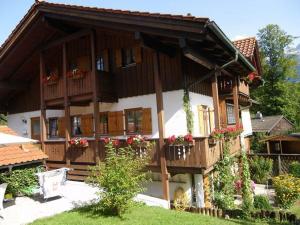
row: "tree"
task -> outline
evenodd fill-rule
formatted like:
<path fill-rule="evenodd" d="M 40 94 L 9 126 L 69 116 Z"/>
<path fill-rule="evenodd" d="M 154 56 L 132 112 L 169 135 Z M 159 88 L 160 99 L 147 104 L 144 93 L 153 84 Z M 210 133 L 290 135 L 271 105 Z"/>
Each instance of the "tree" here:
<path fill-rule="evenodd" d="M 260 30 L 258 34 L 262 63 L 262 69 L 263 73 L 262 76 L 265 84 L 251 91 L 254 98 L 262 104 L 252 108 L 255 110 L 259 110 L 265 115 L 277 115 L 282 114 L 293 122 L 297 122 L 297 116 L 299 107 L 298 105 L 299 91 L 295 92 L 296 84 L 288 82 L 287 78 L 296 76 L 296 63 L 295 55 L 289 54 L 287 51 L 290 47 L 294 39 L 293 37 L 287 34 L 277 25 L 271 24 Z"/>

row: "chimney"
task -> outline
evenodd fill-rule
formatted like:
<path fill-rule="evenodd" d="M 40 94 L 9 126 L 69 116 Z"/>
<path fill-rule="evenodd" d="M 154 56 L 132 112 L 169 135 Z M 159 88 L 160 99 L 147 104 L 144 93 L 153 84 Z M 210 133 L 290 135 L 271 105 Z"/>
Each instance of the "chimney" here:
<path fill-rule="evenodd" d="M 259 120 L 264 121 L 263 118 L 263 116 L 261 112 L 259 110 L 256 114 L 256 119 L 261 119 Z"/>

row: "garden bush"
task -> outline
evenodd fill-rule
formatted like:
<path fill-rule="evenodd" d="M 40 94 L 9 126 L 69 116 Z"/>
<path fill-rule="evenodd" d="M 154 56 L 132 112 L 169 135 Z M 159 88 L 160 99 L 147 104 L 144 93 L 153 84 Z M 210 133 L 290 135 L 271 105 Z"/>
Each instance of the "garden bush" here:
<path fill-rule="evenodd" d="M 273 160 L 271 159 L 266 158 L 257 156 L 254 156 L 253 158 L 249 160 L 250 166 L 251 177 L 256 183 L 260 183 L 261 184 L 266 183 L 271 176 L 272 171 L 273 167 Z"/>
<path fill-rule="evenodd" d="M 262 195 L 257 195 L 255 196 L 254 197 L 254 207 L 255 209 L 266 210 L 272 210 L 272 207 L 270 203 L 269 202 L 268 196 Z"/>
<path fill-rule="evenodd" d="M 106 157 L 105 161 L 100 163 L 94 167 L 91 167 L 91 174 L 87 181 L 99 188 L 98 194 L 101 200 L 95 207 L 95 211 L 105 214 L 121 216 L 134 203 L 133 198 L 140 192 L 144 190 L 143 186 L 147 180 L 145 169 L 145 167 L 148 161 L 148 157 L 140 157 L 136 156 L 135 152 L 130 146 L 122 148 L 116 148 L 116 141 L 109 140 L 106 144 Z"/>
<path fill-rule="evenodd" d="M 300 163 L 296 161 L 295 161 L 291 163 L 289 167 L 289 173 L 296 177 L 300 178 Z"/>
<path fill-rule="evenodd" d="M 281 176 L 274 177 L 273 180 L 273 184 L 275 191 L 276 196 L 275 197 L 276 202 L 280 208 L 288 209 L 289 208 L 293 205 L 300 196 L 300 179 L 291 175 L 279 175 Z"/>
<path fill-rule="evenodd" d="M 38 187 L 38 179 L 36 175 L 36 173 L 41 171 L 43 167 L 37 166 L 39 167 L 33 166 L 35 167 L 29 166 L 31 167 L 19 167 L 15 169 L 14 169 L 10 172 L 6 172 L 0 173 L 0 183 L 8 183 L 8 185 L 6 193 L 12 193 L 14 197 L 15 196 L 20 195 L 30 196 L 32 195 L 34 190 Z"/>

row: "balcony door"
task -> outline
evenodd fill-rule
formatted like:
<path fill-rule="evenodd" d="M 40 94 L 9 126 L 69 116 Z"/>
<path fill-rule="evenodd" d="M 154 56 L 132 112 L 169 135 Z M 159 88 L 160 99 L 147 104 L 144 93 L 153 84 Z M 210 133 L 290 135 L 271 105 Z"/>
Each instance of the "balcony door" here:
<path fill-rule="evenodd" d="M 35 118 L 31 118 L 31 138 L 37 140 L 41 140 L 40 129 L 40 117 L 33 117 Z"/>

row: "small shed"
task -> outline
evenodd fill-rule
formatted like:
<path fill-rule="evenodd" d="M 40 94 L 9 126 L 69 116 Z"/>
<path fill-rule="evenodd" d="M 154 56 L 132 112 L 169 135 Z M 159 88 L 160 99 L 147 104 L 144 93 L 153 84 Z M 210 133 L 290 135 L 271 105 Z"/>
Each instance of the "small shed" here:
<path fill-rule="evenodd" d="M 273 116 L 270 116 L 258 117 L 251 119 L 253 133 L 264 133 L 267 135 L 277 135 L 286 133 L 294 129 L 294 125 L 286 118 L 282 115 L 277 115 Z"/>
<path fill-rule="evenodd" d="M 267 148 L 268 154 L 300 154 L 300 133 L 294 133 L 292 134 L 271 136 L 263 140 L 264 141 L 267 143 Z"/>
<path fill-rule="evenodd" d="M 41 150 L 39 145 L 38 145 L 36 140 L 34 140 L 17 136 L 16 132 L 6 126 L 0 126 L 0 169 L 12 169 L 13 167 L 25 165 L 29 164 L 40 163 L 44 160 L 49 157 Z"/>

